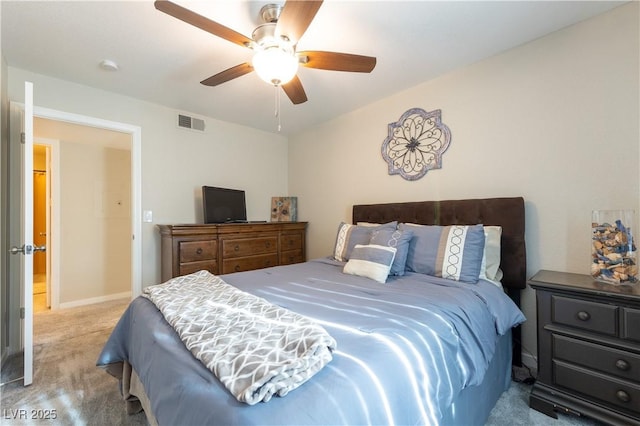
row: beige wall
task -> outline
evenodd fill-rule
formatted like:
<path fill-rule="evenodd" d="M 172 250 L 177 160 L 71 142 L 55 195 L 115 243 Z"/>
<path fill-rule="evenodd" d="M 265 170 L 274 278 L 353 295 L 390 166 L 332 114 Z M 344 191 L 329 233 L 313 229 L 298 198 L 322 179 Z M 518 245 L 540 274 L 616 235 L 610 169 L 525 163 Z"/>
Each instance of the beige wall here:
<path fill-rule="evenodd" d="M 287 139 L 282 135 L 265 132 L 205 117 L 207 130 L 203 133 L 176 128 L 176 110 L 136 99 L 9 67 L 8 89 L 10 100 L 23 101 L 23 81 L 34 81 L 34 102 L 36 106 L 138 126 L 142 128 L 142 210 L 152 210 L 154 223 L 142 223 L 142 286 L 158 283 L 160 279 L 160 239 L 155 223 L 192 223 L 202 220 L 201 185 L 211 185 L 244 189 L 247 194 L 247 212 L 249 220 L 269 220 L 271 196 L 288 194 Z M 225 101 L 212 98 L 212 102 Z"/>
<path fill-rule="evenodd" d="M 59 301 L 62 306 L 78 301 L 122 294 L 129 294 L 131 290 L 131 217 L 130 213 L 131 175 L 131 154 L 129 150 L 109 148 L 89 141 L 85 143 L 60 142 L 60 148 L 60 233 L 60 288 Z"/>
<path fill-rule="evenodd" d="M 528 254 L 528 277 L 542 268 L 589 274 L 591 209 L 639 209 L 639 54 L 638 3 L 634 2 L 610 12 L 473 65 L 453 72 L 291 137 L 289 145 L 290 193 L 299 197 L 299 217 L 310 222 L 308 240 L 309 257 L 325 256 L 331 252 L 338 222 L 351 219 L 351 205 L 361 203 L 510 196 L 523 196 L 526 202 L 526 235 Z M 442 121 L 451 129 L 452 142 L 443 159 L 443 169 L 428 172 L 424 178 L 411 182 L 389 175 L 380 152 L 390 122 L 395 122 L 407 110 L 415 107 L 431 110 L 442 109 Z M 523 308 L 528 320 L 523 329 L 525 347 L 532 353 L 536 351 L 534 295 L 530 289 L 523 293 Z"/>

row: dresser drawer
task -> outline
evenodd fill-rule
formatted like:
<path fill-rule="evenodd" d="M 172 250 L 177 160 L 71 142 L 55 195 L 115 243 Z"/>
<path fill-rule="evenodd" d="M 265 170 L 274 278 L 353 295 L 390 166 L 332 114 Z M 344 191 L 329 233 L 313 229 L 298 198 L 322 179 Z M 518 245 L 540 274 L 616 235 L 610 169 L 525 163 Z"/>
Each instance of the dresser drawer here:
<path fill-rule="evenodd" d="M 207 261 L 201 261 L 185 263 L 180 263 L 179 268 L 178 275 L 181 276 L 197 272 L 201 270 L 207 270 L 213 274 L 217 274 L 217 262 L 214 260 Z"/>
<path fill-rule="evenodd" d="M 578 299 L 574 299 L 561 296 L 552 295 L 552 310 L 551 314 L 553 322 L 613 336 L 617 336 L 618 312 L 619 308 L 616 306 Z"/>
<path fill-rule="evenodd" d="M 640 341 L 640 310 L 636 309 L 627 308 L 623 308 L 623 324 L 622 337 L 626 339 L 631 340 Z"/>
<path fill-rule="evenodd" d="M 277 253 L 277 236 L 271 237 L 261 237 L 246 239 L 236 239 L 222 240 L 222 253 L 223 259 L 256 255 L 260 254 Z"/>
<path fill-rule="evenodd" d="M 281 247 L 281 251 L 298 250 L 302 250 L 302 234 L 283 234 L 280 239 Z"/>
<path fill-rule="evenodd" d="M 590 371 L 582 368 L 564 363 L 560 361 L 554 361 L 554 373 L 555 383 L 566 388 L 571 389 L 591 397 L 596 398 L 609 404 L 626 410 L 630 412 L 638 413 L 640 405 L 640 385 L 631 382 Z"/>
<path fill-rule="evenodd" d="M 623 378 L 640 382 L 640 355 L 592 343 L 554 334 L 552 338 L 553 344 L 553 357 L 559 359 Z"/>
<path fill-rule="evenodd" d="M 291 264 L 300 263 L 305 261 L 302 249 L 298 250 L 292 250 L 281 252 L 280 259 L 280 265 L 286 265 Z"/>
<path fill-rule="evenodd" d="M 200 241 L 179 241 L 179 259 L 181 263 L 216 259 L 217 255 L 217 241 L 213 240 L 204 240 Z"/>
<path fill-rule="evenodd" d="M 278 265 L 278 256 L 275 252 L 274 254 L 262 255 L 224 260 L 222 266 L 222 274 L 246 271 L 264 268 Z"/>

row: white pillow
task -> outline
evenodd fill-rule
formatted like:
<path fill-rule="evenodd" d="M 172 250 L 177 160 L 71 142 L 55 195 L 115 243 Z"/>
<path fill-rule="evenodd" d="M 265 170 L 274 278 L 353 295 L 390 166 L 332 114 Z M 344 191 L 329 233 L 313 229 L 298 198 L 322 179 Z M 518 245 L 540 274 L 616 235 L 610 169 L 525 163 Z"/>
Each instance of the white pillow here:
<path fill-rule="evenodd" d="M 485 237 L 485 243 L 480 274 L 479 278 L 495 282 L 499 282 L 502 277 L 502 272 L 499 268 L 501 258 L 500 254 L 501 246 L 501 236 L 502 228 L 499 226 L 483 226 Z"/>
<path fill-rule="evenodd" d="M 385 283 L 390 271 L 396 252 L 397 248 L 379 245 L 366 245 L 356 244 L 352 251 L 350 257 L 343 270 L 344 273 L 366 277 L 381 283 Z"/>

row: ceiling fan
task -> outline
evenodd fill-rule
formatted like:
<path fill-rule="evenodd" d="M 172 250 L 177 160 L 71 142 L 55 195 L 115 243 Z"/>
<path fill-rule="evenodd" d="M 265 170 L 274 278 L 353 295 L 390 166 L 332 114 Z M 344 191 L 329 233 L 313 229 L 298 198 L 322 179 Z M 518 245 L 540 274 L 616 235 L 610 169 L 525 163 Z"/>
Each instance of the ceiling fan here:
<path fill-rule="evenodd" d="M 370 73 L 376 65 L 376 58 L 372 57 L 343 53 L 320 51 L 297 51 L 296 46 L 312 21 L 323 2 L 307 0 L 300 1 L 288 0 L 283 6 L 276 4 L 266 4 L 260 11 L 260 17 L 263 23 L 254 30 L 251 39 L 233 30 L 170 1 L 156 0 L 154 4 L 156 9 L 178 19 L 231 42 L 255 51 L 252 61 L 234 66 L 201 81 L 203 85 L 216 86 L 254 71 L 265 81 L 275 86 L 281 86 L 293 104 L 299 104 L 307 101 L 307 97 L 301 82 L 296 74 L 299 65 L 315 69 Z"/>

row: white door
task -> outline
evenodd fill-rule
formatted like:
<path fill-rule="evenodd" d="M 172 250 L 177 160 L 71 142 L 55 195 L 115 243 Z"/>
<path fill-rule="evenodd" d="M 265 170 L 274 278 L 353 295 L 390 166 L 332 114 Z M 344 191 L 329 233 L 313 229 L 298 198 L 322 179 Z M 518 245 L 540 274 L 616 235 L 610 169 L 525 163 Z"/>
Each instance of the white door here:
<path fill-rule="evenodd" d="M 33 84 L 25 81 L 25 98 L 23 122 L 23 141 L 21 149 L 22 166 L 21 175 L 21 246 L 13 246 L 11 250 L 12 254 L 21 255 L 20 267 L 21 297 L 22 338 L 21 344 L 24 356 L 24 372 L 23 381 L 25 386 L 30 385 L 33 379 L 33 250 L 44 250 L 44 247 L 33 247 L 33 240 L 33 114 Z"/>

